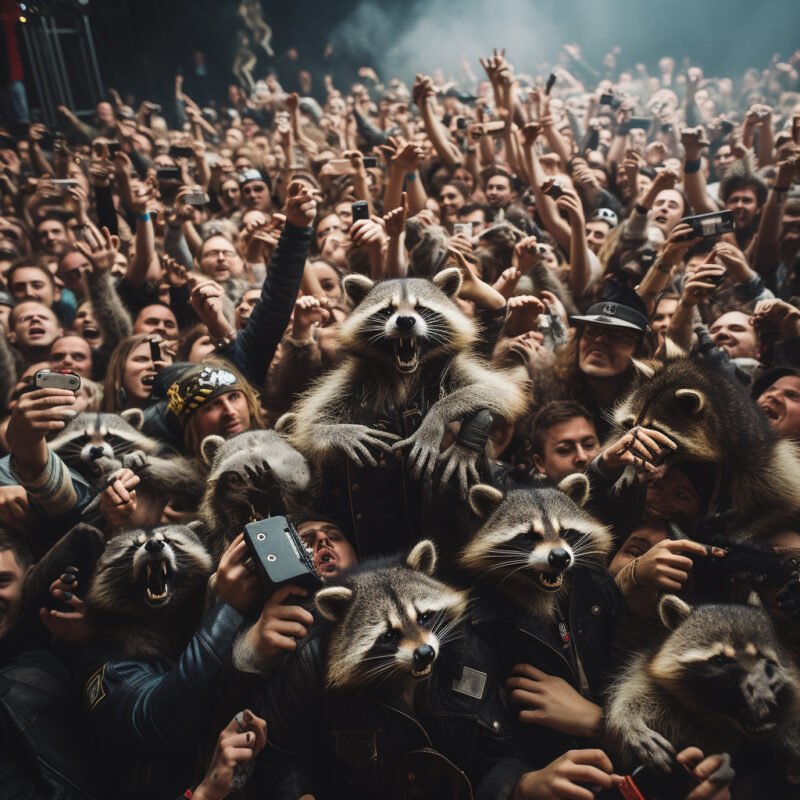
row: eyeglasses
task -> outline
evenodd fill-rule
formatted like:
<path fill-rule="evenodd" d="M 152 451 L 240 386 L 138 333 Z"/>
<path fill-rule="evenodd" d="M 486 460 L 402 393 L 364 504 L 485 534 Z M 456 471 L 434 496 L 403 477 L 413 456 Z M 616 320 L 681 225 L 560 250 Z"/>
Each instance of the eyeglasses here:
<path fill-rule="evenodd" d="M 212 249 L 204 252 L 202 258 L 209 257 L 215 259 L 221 256 L 226 259 L 232 258 L 237 255 L 236 251 L 227 249 Z"/>
<path fill-rule="evenodd" d="M 635 345 L 639 342 L 640 334 L 611 326 L 603 325 L 586 325 L 581 335 L 590 341 L 595 341 L 604 336 L 612 343 L 618 345 L 630 346 Z"/>

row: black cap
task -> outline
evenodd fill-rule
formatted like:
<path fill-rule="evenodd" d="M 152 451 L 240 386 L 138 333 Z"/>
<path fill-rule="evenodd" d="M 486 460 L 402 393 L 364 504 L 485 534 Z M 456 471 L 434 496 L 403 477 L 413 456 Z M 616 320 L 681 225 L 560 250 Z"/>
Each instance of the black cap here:
<path fill-rule="evenodd" d="M 779 367 L 770 370 L 754 381 L 751 392 L 753 399 L 756 399 L 762 394 L 779 379 L 786 376 L 791 376 L 800 377 L 800 370 L 792 367 Z"/>
<path fill-rule="evenodd" d="M 649 331 L 649 322 L 646 316 L 631 307 L 611 301 L 605 301 L 591 305 L 586 315 L 574 316 L 570 317 L 570 323 L 587 323 L 632 329 L 645 333 Z"/>

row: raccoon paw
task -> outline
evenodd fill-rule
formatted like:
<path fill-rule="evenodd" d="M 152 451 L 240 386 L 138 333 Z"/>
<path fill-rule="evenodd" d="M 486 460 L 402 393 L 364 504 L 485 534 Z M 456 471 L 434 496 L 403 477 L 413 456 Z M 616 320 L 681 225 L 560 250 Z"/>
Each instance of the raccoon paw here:
<path fill-rule="evenodd" d="M 480 478 L 476 466 L 480 453 L 477 452 L 458 443 L 454 443 L 445 451 L 439 455 L 437 461 L 446 463 L 439 480 L 439 488 L 442 492 L 453 476 L 457 474 L 461 498 L 466 498 L 470 486 L 480 482 Z"/>
<path fill-rule="evenodd" d="M 715 754 L 723 761 L 715 772 L 708 776 L 709 781 L 720 786 L 726 786 L 731 784 L 736 774 L 731 765 L 731 756 L 727 753 Z"/>
<path fill-rule="evenodd" d="M 440 448 L 445 426 L 432 421 L 429 414 L 415 433 L 406 439 L 395 443 L 393 450 L 400 450 L 410 445 L 411 449 L 407 457 L 407 464 L 409 471 L 413 478 L 418 479 L 423 478 L 427 482 L 432 480 L 433 472 L 440 454 Z"/>
<path fill-rule="evenodd" d="M 392 452 L 392 445 L 399 437 L 392 433 L 356 424 L 342 424 L 336 426 L 336 432 L 333 445 L 344 452 L 358 467 L 362 467 L 366 464 L 377 468 L 377 461 L 370 451 L 369 446 L 387 452 Z"/>
<path fill-rule="evenodd" d="M 675 749 L 669 741 L 643 723 L 631 725 L 626 734 L 627 744 L 634 752 L 638 760 L 648 765 L 667 773 L 671 771 L 676 754 Z"/>
<path fill-rule="evenodd" d="M 622 491 L 631 487 L 636 483 L 637 471 L 635 467 L 630 465 L 625 467 L 619 479 L 614 484 L 611 489 L 611 494 L 614 496 L 619 496 L 622 492 Z"/>
<path fill-rule="evenodd" d="M 142 450 L 136 450 L 123 456 L 121 461 L 123 468 L 129 469 L 136 473 L 140 472 L 146 468 L 148 464 L 148 457 Z"/>

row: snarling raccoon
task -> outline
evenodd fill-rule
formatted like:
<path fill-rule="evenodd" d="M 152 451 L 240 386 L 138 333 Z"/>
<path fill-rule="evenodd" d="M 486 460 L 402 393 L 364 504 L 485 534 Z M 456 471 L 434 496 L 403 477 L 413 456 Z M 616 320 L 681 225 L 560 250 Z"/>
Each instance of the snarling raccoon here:
<path fill-rule="evenodd" d="M 465 494 L 468 483 L 477 481 L 476 465 L 479 454 L 458 442 L 439 455 L 446 426 L 482 409 L 511 422 L 526 411 L 527 397 L 522 371 L 504 373 L 491 368 L 469 353 L 478 336 L 474 324 L 458 308 L 454 301 L 462 282 L 458 269 L 445 269 L 430 281 L 419 279 L 390 280 L 375 284 L 363 275 L 348 275 L 343 286 L 355 309 L 341 327 L 339 347 L 347 356 L 339 367 L 316 383 L 298 402 L 290 441 L 315 464 L 329 463 L 343 453 L 357 466 L 377 466 L 375 452 L 411 448 L 406 461 L 413 478 L 431 478 L 438 460 L 448 462 L 440 477 L 444 484 L 456 473 Z M 422 420 L 412 433 L 403 423 L 415 415 Z"/>
<path fill-rule="evenodd" d="M 564 479 L 557 488 L 543 483 L 534 487 L 506 493 L 484 483 L 473 486 L 469 494 L 469 505 L 484 522 L 464 547 L 459 556 L 459 564 L 478 580 L 486 582 L 508 596 L 516 606 L 543 620 L 553 620 L 560 594 L 569 592 L 569 572 L 576 567 L 590 563 L 604 564 L 612 543 L 610 531 L 581 508 L 588 498 L 589 484 L 584 475 L 576 474 Z"/>
<path fill-rule="evenodd" d="M 190 460 L 177 456 L 161 457 L 162 445 L 139 431 L 144 419 L 140 409 L 130 409 L 118 414 L 88 412 L 77 415 L 50 444 L 66 464 L 86 477 L 98 489 L 103 488 L 108 476 L 122 468 L 129 468 L 142 479 L 144 485 L 163 494 L 198 499 L 203 489 L 202 478 Z"/>
<path fill-rule="evenodd" d="M 311 471 L 305 459 L 276 432 L 270 429 L 242 433 L 228 440 L 214 435 L 206 437 L 201 444 L 202 455 L 210 467 L 199 515 L 209 529 L 208 547 L 216 555 L 220 555 L 228 541 L 236 537 L 250 521 L 293 512 L 307 504 L 312 481 Z"/>
<path fill-rule="evenodd" d="M 130 658 L 177 656 L 195 631 L 204 610 L 204 596 L 212 565 L 210 554 L 189 526 L 174 525 L 145 530 L 136 529 L 120 533 L 110 540 L 98 561 L 86 600 L 88 619 L 99 637 L 115 642 Z"/>
<path fill-rule="evenodd" d="M 386 682 L 410 685 L 429 676 L 443 644 L 460 620 L 466 608 L 467 600 L 465 593 L 440 582 L 432 577 L 436 564 L 436 551 L 432 542 L 423 539 L 411 551 L 402 565 L 365 566 L 345 575 L 337 585 L 328 585 L 316 594 L 316 604 L 321 614 L 334 623 L 328 646 L 326 675 L 328 688 L 358 690 L 370 684 Z M 394 687 L 396 692 L 403 692 L 403 685 Z"/>
<path fill-rule="evenodd" d="M 800 705 L 800 671 L 779 644 L 770 617 L 758 607 L 735 605 L 707 605 L 693 609 L 674 595 L 666 595 L 659 605 L 660 617 L 671 633 L 658 649 L 633 659 L 612 689 L 606 717 L 606 729 L 629 764 L 643 763 L 668 771 L 676 753 L 688 746 L 699 746 L 705 753 L 734 752 L 747 739 L 768 738 L 790 771 L 800 777 L 800 728 L 796 720 Z"/>
<path fill-rule="evenodd" d="M 719 512 L 732 509 L 737 513 L 734 526 L 740 536 L 756 536 L 774 525 L 776 513 L 796 514 L 800 509 L 800 458 L 795 443 L 777 437 L 770 427 L 766 418 L 743 391 L 722 373 L 699 360 L 691 358 L 669 341 L 665 358 L 636 364 L 644 378 L 614 411 L 614 422 L 623 430 L 640 426 L 660 431 L 676 442 L 678 448 L 666 461 L 692 460 L 717 464 L 717 483 L 711 511 Z M 620 482 L 630 482 L 636 472 L 629 467 Z"/>

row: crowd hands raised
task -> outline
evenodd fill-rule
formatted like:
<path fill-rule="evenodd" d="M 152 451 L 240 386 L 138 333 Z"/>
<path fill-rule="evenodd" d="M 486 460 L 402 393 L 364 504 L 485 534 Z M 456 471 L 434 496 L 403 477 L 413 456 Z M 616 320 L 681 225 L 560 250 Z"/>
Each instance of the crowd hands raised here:
<path fill-rule="evenodd" d="M 241 491 L 258 519 L 254 484 L 268 472 L 295 492 L 292 518 L 324 584 L 376 552 L 349 528 L 351 520 L 281 474 L 287 455 L 267 448 L 238 475 L 218 472 L 227 441 L 253 453 L 247 434 L 266 431 L 356 350 L 351 326 L 360 278 L 343 287 L 344 277 L 430 279 L 453 266 L 458 271 L 455 310 L 480 326 L 475 357 L 499 374 L 523 374 L 528 408 L 514 419 L 493 419 L 480 480 L 506 490 L 587 473 L 592 486 L 591 510 L 610 526 L 615 542 L 606 568 L 620 601 L 606 687 L 634 654 L 667 634 L 657 612 L 664 593 L 695 597 L 698 563 L 728 558 L 728 550 L 674 534 L 674 528 L 710 515 L 720 487 L 704 464 L 669 464 L 681 438 L 639 419 L 621 430 L 610 414 L 647 372 L 635 366 L 648 357 L 670 358 L 677 347 L 715 363 L 776 440 L 794 448 L 800 428 L 800 52 L 732 78 L 714 76 L 665 56 L 654 74 L 615 51 L 596 69 L 570 44 L 550 76 L 525 74 L 515 55 L 498 49 L 456 77 L 418 74 L 411 85 L 364 66 L 350 86 L 302 69 L 256 79 L 245 42 L 227 99 L 217 111 L 195 104 L 178 77 L 172 109 L 143 101 L 136 111 L 113 90 L 89 125 L 62 106 L 60 132 L 38 124 L 5 133 L 0 151 L 0 360 L 0 430 L 0 655 L 3 678 L 0 781 L 26 797 L 173 798 L 185 789 L 196 798 L 349 796 L 327 776 L 331 761 L 369 779 L 361 787 L 401 789 L 372 716 L 359 734 L 301 730 L 315 748 L 316 787 L 284 773 L 292 748 L 271 737 L 271 721 L 331 702 L 314 683 L 313 664 L 290 656 L 323 625 L 309 590 L 290 584 L 265 597 L 240 528 L 225 530 L 227 501 Z M 495 700 L 506 716 L 488 721 L 469 708 L 463 719 L 499 734 L 486 748 L 498 757 L 480 776 L 448 752 L 484 798 L 588 798 L 615 787 L 632 766 L 605 733 L 605 688 L 591 683 L 569 644 L 575 622 L 565 606 L 558 621 L 536 620 L 551 635 L 558 629 L 570 667 L 560 675 L 513 657 L 507 672 L 461 694 Z M 746 759 L 733 783 L 725 754 L 689 747 L 675 753 L 673 768 L 694 776 L 687 800 L 762 797 L 746 780 L 759 767 Z M 372 419 L 342 450 L 360 472 L 378 471 L 418 438 L 381 429 Z M 775 621 L 795 672 L 800 666 L 796 568 L 776 590 L 749 587 Z M 454 511 L 479 475 L 474 460 L 463 459 L 440 474 L 443 503 Z M 166 595 L 172 650 L 139 631 L 153 624 L 132 598 L 145 580 L 151 611 Z M 800 527 L 784 524 L 762 536 L 761 550 L 800 555 Z M 389 703 L 406 716 L 434 702 L 419 688 Z M 298 691 L 276 699 L 264 687 L 293 669 Z M 249 2 L 241 8 L 268 53 L 271 32 Z M 627 504 L 610 486 L 630 472 L 642 502 Z M 460 444 L 455 416 L 427 466 Z M 47 698 L 26 690 L 16 670 L 38 670 Z M 559 732 L 564 749 L 532 747 Z M 444 797 L 425 785 L 423 774 L 413 796 Z M 144 567 L 144 555 L 165 550 L 170 558 Z M 22 728 L 33 719 L 39 760 Z M 184 590 L 184 574 L 202 581 L 202 592 Z M 128 535 L 128 561 L 110 545 Z M 437 544 L 441 555 L 458 545 L 445 536 Z M 308 455 L 279 423 L 279 436 Z M 424 454 L 410 478 L 425 477 Z"/>

